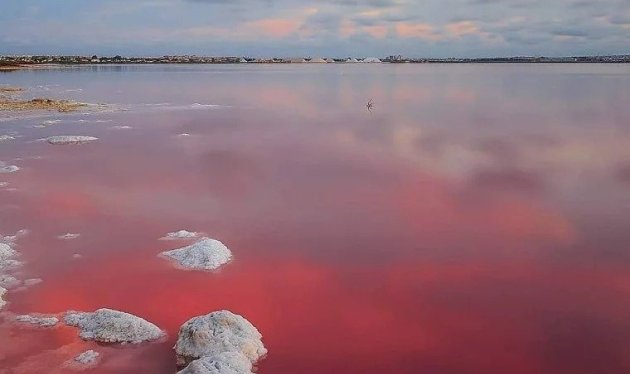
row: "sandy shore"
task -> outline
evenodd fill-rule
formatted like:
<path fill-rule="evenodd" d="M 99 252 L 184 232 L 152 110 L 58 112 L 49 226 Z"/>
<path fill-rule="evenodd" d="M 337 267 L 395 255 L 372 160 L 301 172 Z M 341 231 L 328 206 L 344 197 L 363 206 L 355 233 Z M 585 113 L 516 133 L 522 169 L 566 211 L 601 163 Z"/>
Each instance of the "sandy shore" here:
<path fill-rule="evenodd" d="M 19 87 L 5 86 L 0 86 L 0 94 L 10 94 L 24 91 L 25 90 Z"/>
<path fill-rule="evenodd" d="M 62 68 L 64 67 L 64 65 L 58 64 L 17 64 L 1 65 L 0 63 L 0 73 L 7 72 L 12 72 L 24 70 L 36 70 Z"/>
<path fill-rule="evenodd" d="M 0 86 L 0 111 L 23 111 L 42 110 L 64 112 L 70 112 L 75 111 L 82 107 L 85 107 L 87 104 L 64 100 L 59 100 L 43 98 L 37 98 L 29 100 L 20 100 L 15 98 L 14 95 L 18 95 L 25 91 L 21 87 L 4 86 Z"/>
<path fill-rule="evenodd" d="M 22 111 L 43 110 L 63 112 L 70 112 L 78 110 L 80 108 L 87 106 L 87 104 L 63 100 L 59 100 L 39 98 L 26 101 L 0 98 L 0 111 Z"/>

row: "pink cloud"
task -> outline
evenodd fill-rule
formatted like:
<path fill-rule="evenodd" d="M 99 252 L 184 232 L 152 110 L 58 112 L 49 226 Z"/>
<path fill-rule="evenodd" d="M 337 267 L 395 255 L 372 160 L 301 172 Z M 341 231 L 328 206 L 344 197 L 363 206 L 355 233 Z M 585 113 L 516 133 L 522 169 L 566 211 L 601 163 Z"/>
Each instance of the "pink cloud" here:
<path fill-rule="evenodd" d="M 466 35 L 478 35 L 482 34 L 479 28 L 474 22 L 470 21 L 461 21 L 459 22 L 449 23 L 446 27 L 449 33 L 456 37 L 460 37 Z"/>
<path fill-rule="evenodd" d="M 376 25 L 372 26 L 368 26 L 363 28 L 363 31 L 375 38 L 382 39 L 386 37 L 389 31 L 388 27 L 384 25 Z"/>
<path fill-rule="evenodd" d="M 405 38 L 415 38 L 434 41 L 439 40 L 443 37 L 435 32 L 434 28 L 430 25 L 425 23 L 410 23 L 402 22 L 396 24 L 396 31 L 399 36 Z"/>
<path fill-rule="evenodd" d="M 295 32 L 300 28 L 301 24 L 299 21 L 281 18 L 270 18 L 268 19 L 263 19 L 247 23 L 246 27 L 250 28 L 267 36 L 278 38 L 286 37 Z"/>
<path fill-rule="evenodd" d="M 355 23 L 349 20 L 345 19 L 341 22 L 340 28 L 340 32 L 341 36 L 345 38 L 349 37 L 353 35 L 357 32 L 357 28 Z"/>

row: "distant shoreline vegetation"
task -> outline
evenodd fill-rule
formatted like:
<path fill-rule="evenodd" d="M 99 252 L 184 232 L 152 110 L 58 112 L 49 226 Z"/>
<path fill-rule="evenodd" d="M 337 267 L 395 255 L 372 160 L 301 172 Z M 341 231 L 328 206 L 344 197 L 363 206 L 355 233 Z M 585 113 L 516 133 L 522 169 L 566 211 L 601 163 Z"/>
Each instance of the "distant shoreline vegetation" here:
<path fill-rule="evenodd" d="M 230 56 L 226 57 L 208 57 L 191 55 L 153 57 L 93 56 L 65 56 L 43 55 L 9 55 L 0 57 L 0 71 L 10 71 L 28 67 L 34 65 L 43 65 L 47 64 L 64 65 L 113 64 L 228 64 L 261 63 L 267 64 L 276 63 L 317 63 L 321 64 L 330 63 L 630 63 L 630 55 L 592 56 L 560 57 L 499 57 L 477 58 L 411 58 L 400 56 L 390 56 L 383 58 L 370 57 L 364 58 L 323 58 L 319 57 L 277 58 L 255 58 Z"/>

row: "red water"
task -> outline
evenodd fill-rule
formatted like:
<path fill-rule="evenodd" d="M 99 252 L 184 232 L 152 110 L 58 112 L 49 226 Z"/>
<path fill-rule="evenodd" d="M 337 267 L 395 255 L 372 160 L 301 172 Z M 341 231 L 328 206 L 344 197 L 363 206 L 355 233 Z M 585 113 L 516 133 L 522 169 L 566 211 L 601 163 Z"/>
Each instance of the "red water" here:
<path fill-rule="evenodd" d="M 0 175 L 15 191 L 0 191 L 0 233 L 6 235 L 25 227 L 31 231 L 16 246 L 25 260 L 22 276 L 42 278 L 43 283 L 6 296 L 10 313 L 52 313 L 108 307 L 139 315 L 168 331 L 168 341 L 131 347 L 101 346 L 79 340 L 76 329 L 65 327 L 40 331 L 5 324 L 0 324 L 0 373 L 55 373 L 64 361 L 91 347 L 104 354 L 94 373 L 175 373 L 174 343 L 179 326 L 189 318 L 225 308 L 244 316 L 260 330 L 270 354 L 258 364 L 258 373 L 630 373 L 630 108 L 630 69 L 612 66 L 431 66 L 232 68 L 146 68 L 27 73 L 0 76 L 9 83 L 30 87 L 48 83 L 56 94 L 79 87 L 85 91 L 67 96 L 108 103 L 175 103 L 162 109 L 133 106 L 126 112 L 70 117 L 46 129 L 32 128 L 43 119 L 26 119 L 0 124 L 23 137 L 0 145 L 0 159 L 23 167 L 18 173 Z M 181 271 L 156 255 L 185 243 L 157 240 L 166 233 L 181 229 L 205 232 L 229 246 L 236 259 L 216 273 Z M 78 146 L 55 146 L 30 140 L 64 134 L 98 136 L 100 141 Z M 194 102 L 230 105 L 215 109 L 172 108 Z M 81 232 L 81 238 L 65 242 L 55 237 L 66 232 Z M 73 119 L 98 119 L 112 122 L 76 123 Z M 364 106 L 371 97 L 377 106 L 370 114 Z M 131 130 L 111 130 L 114 125 L 131 125 Z"/>

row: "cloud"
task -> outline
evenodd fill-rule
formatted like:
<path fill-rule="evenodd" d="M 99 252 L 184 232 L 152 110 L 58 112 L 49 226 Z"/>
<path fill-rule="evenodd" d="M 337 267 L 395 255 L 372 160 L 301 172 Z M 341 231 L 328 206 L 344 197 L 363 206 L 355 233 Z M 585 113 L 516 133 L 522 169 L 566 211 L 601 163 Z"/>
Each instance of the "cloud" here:
<path fill-rule="evenodd" d="M 247 23 L 245 27 L 253 29 L 251 31 L 259 32 L 266 36 L 277 38 L 282 38 L 290 35 L 298 30 L 301 24 L 300 22 L 296 20 L 277 18 L 275 19 L 271 18 L 269 19 L 263 19 Z"/>
<path fill-rule="evenodd" d="M 556 0 L 552 2 L 537 0 L 428 0 L 424 1 L 398 0 L 324 0 L 316 2 L 305 0 L 144 0 L 131 3 L 121 0 L 107 0 L 74 4 L 54 4 L 43 2 L 28 5 L 12 0 L 5 4 L 0 19 L 4 27 L 0 31 L 0 53 L 77 53 L 82 52 L 129 54 L 143 50 L 159 53 L 178 51 L 201 54 L 210 48 L 218 54 L 233 53 L 252 55 L 289 54 L 308 54 L 346 56 L 351 52 L 363 55 L 399 53 L 407 55 L 432 57 L 505 55 L 518 54 L 541 55 L 601 53 L 609 54 L 626 53 L 630 40 L 630 3 L 625 0 L 604 0 L 594 3 L 581 0 Z M 418 39 L 431 43 L 417 43 Z"/>
<path fill-rule="evenodd" d="M 399 36 L 405 38 L 415 38 L 427 40 L 434 41 L 442 39 L 442 36 L 436 33 L 433 26 L 429 24 L 423 23 L 418 23 L 414 24 L 410 23 L 403 22 L 396 24 L 396 31 Z"/>

